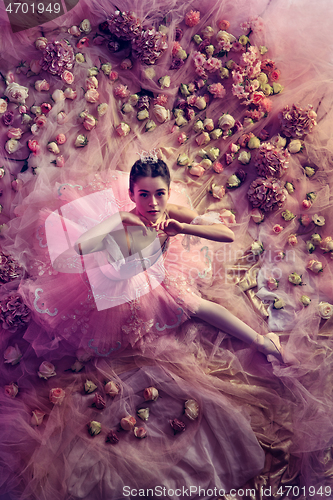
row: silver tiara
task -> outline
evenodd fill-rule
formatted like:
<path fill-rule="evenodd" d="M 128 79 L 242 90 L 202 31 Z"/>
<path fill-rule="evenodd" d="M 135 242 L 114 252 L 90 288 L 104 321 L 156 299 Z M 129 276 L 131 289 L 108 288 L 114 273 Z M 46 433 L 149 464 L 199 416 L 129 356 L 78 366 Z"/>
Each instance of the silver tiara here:
<path fill-rule="evenodd" d="M 150 151 L 143 151 L 140 153 L 136 153 L 140 156 L 140 160 L 144 163 L 150 162 L 155 163 L 157 163 L 158 159 L 158 154 L 156 149 L 154 149 Z"/>

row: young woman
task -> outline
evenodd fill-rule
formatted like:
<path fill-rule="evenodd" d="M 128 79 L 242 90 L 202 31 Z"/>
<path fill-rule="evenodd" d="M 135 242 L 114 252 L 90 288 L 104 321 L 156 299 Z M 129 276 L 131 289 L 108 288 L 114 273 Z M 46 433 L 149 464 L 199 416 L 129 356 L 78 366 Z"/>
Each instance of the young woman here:
<path fill-rule="evenodd" d="M 170 193 L 170 172 L 165 162 L 151 154 L 134 163 L 130 175 L 129 197 L 136 206 L 129 212 L 122 211 L 113 215 L 86 232 L 76 241 L 75 250 L 82 256 L 96 252 L 103 252 L 112 270 L 118 269 L 113 279 L 121 283 L 121 295 L 128 298 L 124 302 L 132 303 L 132 325 L 136 327 L 141 323 L 137 311 L 146 307 L 157 314 L 157 318 L 151 317 L 140 333 L 140 338 L 145 333 L 151 336 L 177 324 L 168 323 L 172 312 L 178 317 L 177 310 L 181 311 L 181 321 L 191 316 L 199 318 L 218 328 L 231 334 L 249 344 L 253 344 L 259 351 L 282 360 L 281 348 L 277 334 L 272 333 L 262 336 L 220 305 L 202 298 L 198 293 L 205 263 L 202 259 L 198 269 L 197 251 L 186 255 L 185 260 L 184 249 L 177 235 L 188 235 L 218 242 L 232 242 L 234 238 L 233 231 L 217 219 L 212 223 L 208 223 L 194 211 L 186 207 L 169 203 Z M 169 318 L 163 327 L 160 321 L 156 322 L 162 313 Z M 122 329 L 125 333 L 130 331 L 131 325 L 125 325 Z M 166 302 L 160 298 L 161 293 L 167 297 Z M 119 268 L 127 270 L 122 273 Z M 198 273 L 192 273 L 194 268 Z"/>

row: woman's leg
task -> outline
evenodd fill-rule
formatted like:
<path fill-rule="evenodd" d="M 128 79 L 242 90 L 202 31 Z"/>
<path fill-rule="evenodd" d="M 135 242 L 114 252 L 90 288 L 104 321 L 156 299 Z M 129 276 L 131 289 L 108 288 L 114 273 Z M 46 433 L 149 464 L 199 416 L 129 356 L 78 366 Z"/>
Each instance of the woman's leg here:
<path fill-rule="evenodd" d="M 261 335 L 254 330 L 222 306 L 202 298 L 200 300 L 200 304 L 195 314 L 195 316 L 218 328 L 227 332 L 239 339 L 248 344 L 254 344 L 258 350 L 266 355 L 273 355 L 279 359 L 282 359 L 280 342 L 277 335 L 273 333 L 270 333 L 265 336 Z"/>

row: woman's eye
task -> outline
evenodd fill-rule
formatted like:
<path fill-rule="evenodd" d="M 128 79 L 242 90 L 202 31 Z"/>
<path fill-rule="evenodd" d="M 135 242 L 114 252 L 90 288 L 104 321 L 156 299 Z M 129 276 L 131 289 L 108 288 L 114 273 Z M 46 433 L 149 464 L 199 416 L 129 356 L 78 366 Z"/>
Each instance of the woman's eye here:
<path fill-rule="evenodd" d="M 147 197 L 147 194 L 146 193 L 142 193 L 141 192 L 140 197 L 145 197 L 143 198 Z"/>

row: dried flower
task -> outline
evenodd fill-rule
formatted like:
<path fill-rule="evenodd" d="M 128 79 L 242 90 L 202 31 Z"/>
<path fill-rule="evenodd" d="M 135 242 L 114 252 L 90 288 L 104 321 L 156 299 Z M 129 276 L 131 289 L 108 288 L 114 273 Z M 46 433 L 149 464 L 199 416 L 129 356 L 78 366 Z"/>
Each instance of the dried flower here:
<path fill-rule="evenodd" d="M 311 299 L 307 296 L 306 295 L 302 295 L 300 299 L 301 303 L 306 307 L 311 303 Z"/>
<path fill-rule="evenodd" d="M 105 409 L 106 405 L 106 404 L 103 398 L 100 394 L 96 393 L 93 400 L 92 405 L 93 406 L 100 410 Z"/>
<path fill-rule="evenodd" d="M 313 259 L 309 261 L 306 267 L 308 269 L 317 274 L 323 271 L 323 266 L 321 262 L 315 259 Z"/>
<path fill-rule="evenodd" d="M 9 383 L 11 384 L 5 385 L 5 388 L 4 386 L 6 396 L 10 397 L 11 398 L 15 398 L 18 393 L 18 389 L 19 391 L 17 384 L 16 384 L 13 382 Z"/>
<path fill-rule="evenodd" d="M 217 185 L 214 183 L 213 183 L 210 188 L 209 193 L 213 195 L 212 196 L 218 199 L 222 199 L 225 194 L 225 190 L 224 186 Z"/>
<path fill-rule="evenodd" d="M 127 431 L 131 431 L 133 430 L 136 423 L 136 419 L 132 416 L 129 415 L 129 416 L 122 418 L 120 422 L 120 425 L 122 429 Z"/>
<path fill-rule="evenodd" d="M 287 195 L 286 189 L 282 187 L 279 181 L 275 178 L 265 178 L 259 177 L 253 181 L 250 185 L 248 192 L 248 198 L 250 202 L 254 208 L 259 208 L 264 211 L 271 211 L 281 207 L 286 199 Z"/>
<path fill-rule="evenodd" d="M 158 390 L 154 387 L 149 387 L 145 389 L 144 392 L 143 396 L 146 401 L 150 400 L 155 401 L 158 399 L 159 395 L 159 394 Z"/>
<path fill-rule="evenodd" d="M 302 278 L 302 276 L 295 272 L 292 272 L 288 277 L 288 281 L 294 285 L 303 285 Z"/>
<path fill-rule="evenodd" d="M 123 12 L 117 10 L 113 16 L 112 14 L 108 20 L 108 30 L 118 38 L 122 40 L 133 40 L 141 34 L 142 30 L 142 25 L 140 20 L 134 13 L 129 11 Z"/>
<path fill-rule="evenodd" d="M 65 397 L 65 391 L 61 388 L 54 388 L 50 390 L 49 397 L 50 402 L 51 402 L 56 405 L 61 405 Z"/>
<path fill-rule="evenodd" d="M 177 164 L 181 166 L 185 166 L 189 165 L 190 161 L 190 160 L 186 154 L 185 153 L 181 153 L 178 157 L 177 160 Z"/>
<path fill-rule="evenodd" d="M 120 389 L 118 385 L 115 382 L 111 381 L 110 381 L 105 384 L 104 390 L 106 394 L 113 398 L 119 393 Z"/>
<path fill-rule="evenodd" d="M 259 241 L 254 241 L 251 246 L 251 249 L 250 249 L 253 255 L 259 255 L 263 253 L 264 252 L 264 248 L 263 244 Z"/>
<path fill-rule="evenodd" d="M 273 277 L 269 277 L 271 278 L 268 278 L 266 283 L 267 287 L 270 291 L 276 290 L 277 289 L 279 285 L 279 281 Z"/>
<path fill-rule="evenodd" d="M 260 224 L 264 220 L 265 216 L 265 214 L 260 210 L 256 208 L 251 210 L 250 215 L 252 219 L 256 224 Z"/>
<path fill-rule="evenodd" d="M 75 58 L 73 49 L 71 45 L 66 41 L 62 40 L 63 41 L 56 41 L 48 43 L 43 51 L 41 62 L 41 66 L 44 71 L 47 71 L 53 75 L 61 76 L 62 73 L 66 70 L 71 70 L 73 67 Z"/>
<path fill-rule="evenodd" d="M 0 250 L 0 282 L 7 283 L 13 280 L 21 277 L 23 273 L 23 269 L 19 266 L 18 262 L 14 260 L 11 256 L 7 255 Z M 0 301 L 0 319 L 2 315 L 2 301 Z M 20 298 L 21 305 L 23 305 Z M 21 297 L 17 295 L 17 298 Z"/>
<path fill-rule="evenodd" d="M 179 432 L 183 432 L 186 430 L 186 426 L 184 422 L 176 418 L 174 419 L 169 421 L 171 426 L 174 431 L 174 434 L 181 433 Z"/>
<path fill-rule="evenodd" d="M 106 442 L 110 442 L 112 444 L 117 444 L 119 442 L 119 438 L 115 431 L 111 430 L 110 430 L 106 438 Z"/>
<path fill-rule="evenodd" d="M 81 362 L 78 360 L 76 360 L 71 366 L 71 368 L 72 372 L 77 373 L 81 371 L 84 367 L 85 365 Z"/>
<path fill-rule="evenodd" d="M 309 166 L 304 167 L 304 170 L 306 174 L 309 178 L 313 176 L 315 173 L 316 172 L 314 168 Z"/>
<path fill-rule="evenodd" d="M 316 124 L 317 124 L 316 120 L 317 116 L 311 105 L 309 105 L 304 109 L 294 104 L 293 103 L 292 107 L 286 106 L 282 112 L 280 117 L 282 130 L 283 134 L 287 137 L 296 138 L 301 138 L 305 135 L 311 132 Z"/>
<path fill-rule="evenodd" d="M 133 56 L 140 60 L 142 62 L 149 65 L 155 64 L 156 62 L 162 55 L 167 48 L 168 47 L 166 34 L 161 32 L 156 31 L 155 28 L 152 28 L 147 30 L 143 31 L 134 39 L 133 38 L 131 43 Z"/>
<path fill-rule="evenodd" d="M 17 331 L 20 327 L 26 326 L 30 319 L 30 309 L 23 303 L 22 298 L 18 293 L 13 292 L 0 300 L 0 320 L 2 324 L 2 328 L 9 331 L 13 333 Z M 5 272 L 4 277 L 7 275 L 8 278 L 11 275 L 13 278 L 15 274 L 15 265 L 12 269 L 10 268 Z M 2 260 L 2 256 L 0 253 L 1 258 Z M 10 262 L 8 264 L 10 267 Z"/>
<path fill-rule="evenodd" d="M 77 148 L 81 147 L 85 147 L 88 143 L 88 141 L 87 137 L 81 134 L 79 135 L 78 135 L 76 139 L 74 144 Z"/>
<path fill-rule="evenodd" d="M 89 394 L 93 392 L 97 389 L 97 387 L 92 381 L 88 380 L 87 379 L 84 385 L 84 389 L 87 394 Z"/>
<path fill-rule="evenodd" d="M 321 317 L 321 318 L 326 320 L 331 318 L 333 314 L 333 305 L 327 302 L 323 301 L 321 301 L 318 306 L 319 313 Z"/>
<path fill-rule="evenodd" d="M 276 298 L 274 299 L 273 308 L 278 310 L 283 308 L 286 305 L 284 300 L 281 298 Z"/>
<path fill-rule="evenodd" d="M 185 414 L 190 420 L 194 420 L 198 417 L 199 413 L 199 405 L 196 400 L 190 399 L 185 402 Z"/>
<path fill-rule="evenodd" d="M 101 431 L 102 427 L 100 423 L 96 421 L 90 421 L 88 424 L 88 431 L 91 436 L 95 436 L 99 434 Z"/>
<path fill-rule="evenodd" d="M 199 11 L 195 11 L 191 10 L 185 14 L 185 24 L 190 27 L 193 27 L 197 25 L 200 21 L 200 13 Z"/>
<path fill-rule="evenodd" d="M 286 221 L 290 221 L 294 219 L 296 217 L 291 211 L 287 210 L 285 210 L 285 211 L 281 213 L 282 218 Z"/>
<path fill-rule="evenodd" d="M 149 417 L 149 408 L 142 408 L 137 411 L 137 415 L 144 421 L 147 421 Z"/>
<path fill-rule="evenodd" d="M 146 437 L 147 435 L 147 430 L 142 427 L 134 427 L 134 434 L 136 438 L 142 439 Z"/>
<path fill-rule="evenodd" d="M 292 246 L 296 246 L 298 242 L 297 236 L 295 234 L 291 234 L 290 236 L 289 234 L 288 241 L 287 239 L 289 245 Z"/>
<path fill-rule="evenodd" d="M 56 376 L 55 368 L 53 364 L 47 361 L 43 361 L 39 367 L 38 376 L 46 380 L 54 376 Z"/>
<path fill-rule="evenodd" d="M 35 410 L 33 410 L 32 413 L 31 422 L 30 422 L 32 426 L 38 426 L 42 424 L 45 415 L 46 414 L 41 411 L 37 409 Z"/>
<path fill-rule="evenodd" d="M 289 154 L 288 151 L 276 148 L 271 144 L 267 142 L 266 143 L 262 143 L 257 152 L 255 163 L 256 168 L 260 176 L 265 177 L 272 177 L 279 178 L 284 174 L 288 167 Z"/>

